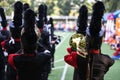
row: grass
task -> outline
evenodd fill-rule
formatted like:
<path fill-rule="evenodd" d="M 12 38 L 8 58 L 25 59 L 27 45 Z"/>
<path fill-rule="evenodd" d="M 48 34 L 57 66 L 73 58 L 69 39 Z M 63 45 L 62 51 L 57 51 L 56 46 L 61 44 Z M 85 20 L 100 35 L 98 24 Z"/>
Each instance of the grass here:
<path fill-rule="evenodd" d="M 68 65 L 67 64 L 66 71 L 65 70 L 66 63 L 64 61 L 64 57 L 67 53 L 68 54 L 66 50 L 67 47 L 69 47 L 69 40 L 72 34 L 75 34 L 72 32 L 62 32 L 58 31 L 54 33 L 57 35 L 63 36 L 61 37 L 61 41 L 62 40 L 60 44 L 58 45 L 56 45 L 55 60 L 55 68 L 52 68 L 51 74 L 49 76 L 49 80 L 73 80 L 73 72 L 74 68 Z M 106 74 L 104 78 L 104 80 L 120 80 L 120 75 L 119 77 L 120 71 L 120 60 L 116 60 L 114 65 L 111 67 L 110 68 L 108 72 Z M 109 45 L 104 43 L 103 42 L 101 49 L 103 54 L 108 54 L 109 56 L 113 56 L 112 55 L 114 51 L 110 49 Z"/>
<path fill-rule="evenodd" d="M 120 60 L 115 60 L 115 62 L 111 68 L 110 66 L 110 68 L 106 75 L 105 76 L 105 80 L 120 80 L 120 74 L 119 76 L 120 72 Z M 103 53 L 110 55 L 108 56 L 112 56 L 112 55 L 114 51 L 110 49 L 110 48 L 107 44 L 103 44 L 102 48 L 102 52 L 105 52 Z"/>

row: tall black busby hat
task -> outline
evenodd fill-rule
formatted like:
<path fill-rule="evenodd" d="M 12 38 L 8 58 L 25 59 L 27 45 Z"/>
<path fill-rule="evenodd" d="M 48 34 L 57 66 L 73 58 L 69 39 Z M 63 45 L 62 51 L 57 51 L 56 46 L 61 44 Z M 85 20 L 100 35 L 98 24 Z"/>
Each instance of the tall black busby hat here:
<path fill-rule="evenodd" d="M 44 21 L 46 25 L 47 23 L 47 6 L 48 5 L 44 4 Z"/>
<path fill-rule="evenodd" d="M 22 27 L 21 28 L 22 24 L 22 17 L 23 7 L 23 3 L 19 1 L 17 1 L 14 5 L 14 13 L 13 22 L 10 26 L 10 30 L 13 38 L 20 38 L 20 35 Z"/>
<path fill-rule="evenodd" d="M 2 19 L 1 23 L 2 27 L 6 27 L 7 26 L 7 22 L 4 10 L 1 6 L 0 8 L 0 14 Z"/>
<path fill-rule="evenodd" d="M 48 23 L 51 24 L 51 27 L 54 27 L 53 22 L 53 18 L 51 16 Z"/>
<path fill-rule="evenodd" d="M 28 3 L 24 3 L 23 6 L 23 11 L 25 11 L 29 8 L 30 8 L 29 4 Z"/>
<path fill-rule="evenodd" d="M 37 46 L 35 45 L 37 45 L 37 41 L 38 39 L 37 35 L 35 31 L 35 14 L 33 10 L 29 9 L 27 9 L 24 14 L 24 18 L 23 31 L 21 34 L 21 41 L 24 52 L 31 53 L 31 51 L 34 52 L 34 50 L 35 50 Z"/>
<path fill-rule="evenodd" d="M 90 44 L 88 46 L 89 48 L 90 49 L 100 49 L 102 42 L 102 37 L 104 32 L 101 30 L 101 28 L 102 24 L 101 26 L 102 17 L 104 13 L 105 8 L 103 2 L 99 1 L 97 1 L 93 6 L 93 11 L 91 20 L 89 28 L 88 27 L 87 32 L 88 38 L 87 36 L 88 40 L 87 38 L 88 41 L 86 41 Z"/>
<path fill-rule="evenodd" d="M 39 5 L 38 10 L 38 14 L 39 16 L 37 17 L 42 18 L 44 17 L 44 5 L 42 3 L 41 5 Z"/>
<path fill-rule="evenodd" d="M 77 33 L 72 35 L 69 41 L 70 47 L 71 45 L 72 50 L 79 51 L 85 55 L 81 55 L 82 57 L 86 57 L 87 53 L 86 48 L 86 32 L 87 24 L 88 14 L 88 10 L 86 6 L 84 5 L 82 5 L 79 10 L 79 14 L 77 24 L 78 28 Z"/>
<path fill-rule="evenodd" d="M 30 29 L 34 30 L 35 26 L 35 15 L 34 11 L 31 10 L 31 9 L 27 9 L 29 10 L 25 11 L 24 16 L 24 24 L 23 25 L 24 29 L 28 31 Z M 29 18 L 28 19 L 28 17 L 29 17 Z"/>
<path fill-rule="evenodd" d="M 37 27 L 42 29 L 44 25 L 44 5 L 42 3 L 40 6 L 39 4 L 38 11 L 38 16 Z"/>
<path fill-rule="evenodd" d="M 15 27 L 20 27 L 22 24 L 22 17 L 23 7 L 23 3 L 19 1 L 17 1 L 14 5 L 14 13 L 13 22 Z"/>
<path fill-rule="evenodd" d="M 77 24 L 78 28 L 77 33 L 82 33 L 80 34 L 86 35 L 86 31 L 88 18 L 88 10 L 86 6 L 87 5 L 82 5 L 79 10 L 79 14 Z"/>
<path fill-rule="evenodd" d="M 93 9 L 92 18 L 90 24 L 90 28 L 89 26 L 91 36 L 99 36 L 99 32 L 101 31 L 101 22 L 105 9 L 103 2 L 99 1 L 98 1 L 93 5 Z"/>

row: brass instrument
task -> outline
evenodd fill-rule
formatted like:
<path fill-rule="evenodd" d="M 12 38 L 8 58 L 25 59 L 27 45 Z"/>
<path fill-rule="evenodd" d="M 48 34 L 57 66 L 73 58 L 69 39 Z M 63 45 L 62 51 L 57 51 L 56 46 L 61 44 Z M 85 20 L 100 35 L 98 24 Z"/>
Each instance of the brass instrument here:
<path fill-rule="evenodd" d="M 87 53 L 86 48 L 86 37 L 83 35 L 79 33 L 75 33 L 77 34 L 73 34 L 70 39 L 69 42 L 70 47 L 71 45 L 72 50 L 77 51 L 77 54 L 85 58 L 86 58 Z"/>

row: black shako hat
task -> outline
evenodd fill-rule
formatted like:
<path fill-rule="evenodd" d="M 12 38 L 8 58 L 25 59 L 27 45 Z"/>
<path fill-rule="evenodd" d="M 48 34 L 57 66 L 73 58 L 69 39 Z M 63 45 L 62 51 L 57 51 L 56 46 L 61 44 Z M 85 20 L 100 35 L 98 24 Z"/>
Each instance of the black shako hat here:
<path fill-rule="evenodd" d="M 101 26 L 102 19 L 104 12 L 105 8 L 103 2 L 99 1 L 97 1 L 93 6 L 93 11 L 91 20 L 90 25 L 87 30 L 87 36 L 88 34 L 87 38 L 88 46 L 86 46 L 90 49 L 94 49 L 97 50 L 101 48 L 103 33 L 105 33 L 101 30 L 102 24 Z"/>
<path fill-rule="evenodd" d="M 37 26 L 39 29 L 43 29 L 44 23 L 44 5 L 42 3 L 40 6 L 39 4 L 38 11 L 38 17 Z"/>
<path fill-rule="evenodd" d="M 38 39 L 37 35 L 35 31 L 35 14 L 33 10 L 29 9 L 27 9 L 24 14 L 24 18 L 23 31 L 21 34 L 21 41 L 24 52 L 28 53 L 35 52 L 33 51 L 37 48 L 36 44 L 37 46 L 37 41 Z"/>
<path fill-rule="evenodd" d="M 86 5 L 82 5 L 79 10 L 79 14 L 78 18 L 77 23 L 78 28 L 77 33 L 83 34 L 85 37 L 86 33 L 86 29 L 88 25 L 87 26 L 88 16 L 88 7 L 87 9 Z"/>
<path fill-rule="evenodd" d="M 101 22 L 105 9 L 103 2 L 99 1 L 97 1 L 93 6 L 93 11 L 91 20 L 90 25 L 89 27 L 91 36 L 99 36 L 99 32 L 101 31 Z"/>
<path fill-rule="evenodd" d="M 24 3 L 23 6 L 23 11 L 25 11 L 29 8 L 30 8 L 29 4 L 28 3 Z"/>
<path fill-rule="evenodd" d="M 23 7 L 23 3 L 19 1 L 17 1 L 14 5 L 14 13 L 13 22 L 10 26 L 10 30 L 13 38 L 20 38 L 20 35 L 22 27 L 21 28 L 22 24 L 22 17 Z"/>
<path fill-rule="evenodd" d="M 6 27 L 8 25 L 5 14 L 4 10 L 1 6 L 0 9 L 0 14 L 2 21 L 1 20 L 1 25 L 2 27 Z"/>

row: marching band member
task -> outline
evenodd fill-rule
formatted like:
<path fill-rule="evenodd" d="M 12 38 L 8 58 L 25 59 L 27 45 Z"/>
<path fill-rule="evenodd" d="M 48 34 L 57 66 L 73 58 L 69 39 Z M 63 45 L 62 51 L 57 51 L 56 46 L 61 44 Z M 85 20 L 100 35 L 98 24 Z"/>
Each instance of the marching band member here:
<path fill-rule="evenodd" d="M 92 18 L 90 24 L 90 25 L 86 30 L 86 32 L 87 36 L 85 37 L 81 34 L 72 37 L 74 39 L 71 39 L 71 44 L 74 50 L 75 49 L 78 51 L 73 51 L 69 50 L 71 54 L 65 55 L 64 59 L 65 59 L 66 62 L 70 65 L 71 65 L 76 68 L 79 76 L 79 79 L 77 80 L 104 80 L 104 76 L 109 69 L 114 63 L 114 60 L 112 59 L 107 55 L 101 53 L 101 49 L 102 39 L 103 32 L 101 30 L 101 21 L 104 11 L 104 5 L 101 1 L 97 1 L 93 6 L 93 11 Z M 79 47 L 74 47 L 75 45 Z"/>
<path fill-rule="evenodd" d="M 1 20 L 1 25 L 2 29 L 0 31 L 0 43 L 1 43 L 5 40 L 9 39 L 10 37 L 10 31 L 6 28 L 8 28 L 8 24 L 6 18 L 4 10 L 1 6 L 0 9 L 0 14 L 2 21 Z M 2 45 L 0 45 L 0 62 L 1 60 L 0 65 L 0 80 L 5 80 L 5 56 L 3 48 L 2 50 Z"/>
<path fill-rule="evenodd" d="M 37 28 L 38 27 L 41 34 L 40 37 L 38 44 L 38 49 L 37 47 L 38 52 L 41 52 L 46 51 L 50 53 L 51 55 L 51 48 L 49 40 L 49 32 L 46 30 L 47 22 L 45 22 L 44 18 L 45 20 L 45 14 L 44 14 L 46 11 L 45 12 L 46 8 L 45 10 L 46 6 L 46 5 L 41 4 L 38 9 L 38 20 L 36 24 L 37 24 Z M 49 60 L 48 59 L 47 63 L 43 69 L 44 69 L 44 71 L 41 76 L 42 76 L 42 79 L 40 80 L 48 80 L 48 77 L 51 71 L 51 61 Z"/>
<path fill-rule="evenodd" d="M 52 54 L 51 63 L 51 67 L 54 68 L 54 57 L 55 53 L 54 55 L 55 51 L 55 45 L 60 43 L 61 39 L 59 38 L 61 37 L 54 34 L 54 28 L 53 19 L 54 18 L 50 17 L 48 22 L 49 28 L 48 30 L 49 34 L 49 40 L 51 48 L 51 56 Z"/>
<path fill-rule="evenodd" d="M 86 77 L 85 77 L 87 73 L 86 74 L 87 70 L 87 60 L 86 55 L 87 57 L 87 52 L 85 48 L 86 48 L 86 39 L 85 35 L 86 36 L 87 20 L 87 15 L 88 11 L 86 6 L 84 5 L 82 5 L 79 11 L 78 22 L 77 21 L 78 28 L 77 33 L 72 35 L 70 39 L 69 43 L 71 47 L 72 48 L 67 48 L 67 50 L 69 54 L 67 56 L 66 54 L 64 58 L 65 62 L 66 62 L 70 65 L 74 67 L 75 69 L 74 68 L 74 73 L 73 80 L 86 80 Z M 80 68 L 81 66 L 82 68 L 82 69 Z"/>
<path fill-rule="evenodd" d="M 103 3 L 104 2 L 98 1 L 93 5 L 93 11 L 91 20 L 90 25 L 87 29 L 86 32 L 87 30 L 87 45 L 88 55 L 90 56 L 88 56 L 90 67 L 90 79 L 93 80 L 104 80 L 104 75 L 108 72 L 110 67 L 114 64 L 114 60 L 107 55 L 102 53 L 101 50 L 102 41 L 104 33 L 105 32 L 101 30 L 102 25 L 101 24 L 103 15 L 105 10 L 105 7 Z"/>
<path fill-rule="evenodd" d="M 21 54 L 16 54 L 18 53 L 12 54 L 11 53 L 8 57 L 8 61 L 9 63 L 12 67 L 13 68 L 17 71 L 18 75 L 18 80 L 43 80 L 41 79 L 42 77 L 40 76 L 46 63 L 49 59 L 50 57 L 49 53 L 45 53 L 43 52 L 39 53 L 37 50 L 37 48 L 38 36 L 35 30 L 35 15 L 34 11 L 30 10 L 32 9 L 27 9 L 24 14 L 24 21 L 23 28 L 21 34 L 21 47 L 22 51 Z"/>
<path fill-rule="evenodd" d="M 1 44 L 4 49 L 8 54 L 9 55 L 16 52 L 20 50 L 21 46 L 20 39 L 20 35 L 22 27 L 21 28 L 22 22 L 22 17 L 23 7 L 23 3 L 19 1 L 17 1 L 14 5 L 14 15 L 13 20 L 14 21 L 10 22 L 10 28 L 11 38 L 8 39 L 2 42 Z M 16 76 L 17 74 L 15 70 L 7 63 L 7 69 L 6 73 L 7 77 L 7 80 L 16 80 Z"/>

